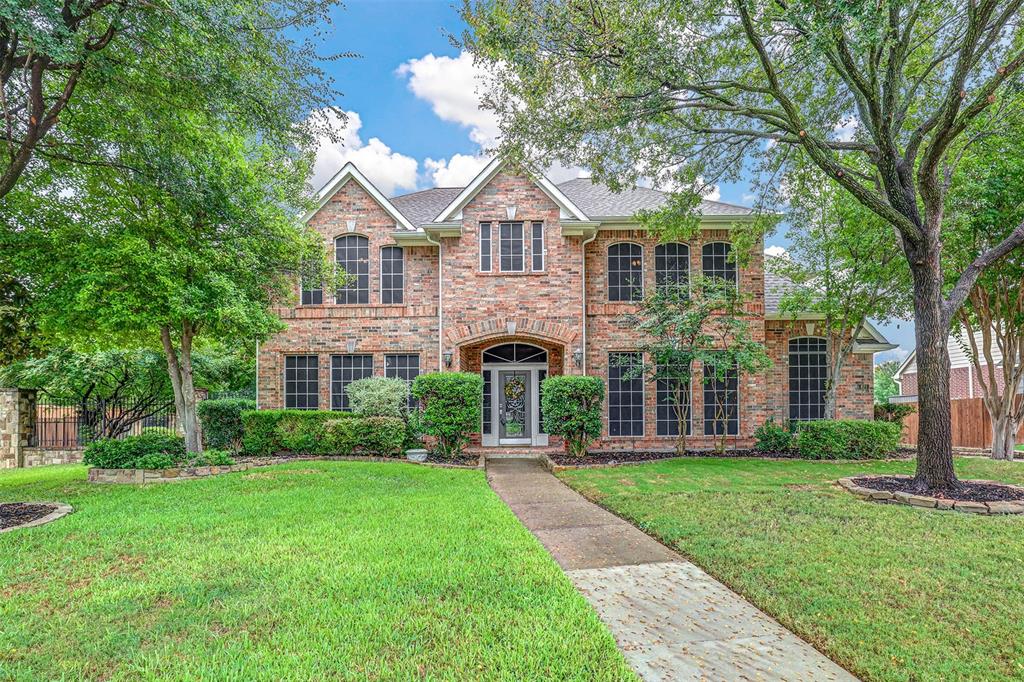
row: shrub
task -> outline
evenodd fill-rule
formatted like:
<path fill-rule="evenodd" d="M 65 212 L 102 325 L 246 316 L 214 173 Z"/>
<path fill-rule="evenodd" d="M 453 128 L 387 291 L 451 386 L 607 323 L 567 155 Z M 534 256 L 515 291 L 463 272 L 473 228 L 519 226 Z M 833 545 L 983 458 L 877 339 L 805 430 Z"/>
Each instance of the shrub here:
<path fill-rule="evenodd" d="M 83 462 L 91 466 L 102 468 L 165 468 L 185 460 L 186 452 L 183 436 L 149 431 L 136 436 L 129 436 L 122 439 L 103 439 L 92 442 L 86 447 L 83 457 Z M 147 464 L 159 464 L 159 466 L 139 466 L 140 462 Z"/>
<path fill-rule="evenodd" d="M 569 454 L 576 457 L 584 456 L 591 441 L 600 436 L 602 426 L 601 415 L 605 391 L 603 382 L 599 377 L 583 376 L 553 376 L 545 380 L 541 385 L 543 418 L 545 432 L 562 437 L 565 441 Z"/>
<path fill-rule="evenodd" d="M 900 424 L 886 421 L 856 420 L 822 420 L 801 423 L 796 438 L 798 454 L 805 459 L 878 459 L 886 457 L 894 451 L 898 445 L 902 429 Z"/>
<path fill-rule="evenodd" d="M 794 433 L 786 426 L 775 422 L 773 416 L 768 419 L 754 431 L 755 441 L 755 449 L 761 452 L 787 452 L 793 447 Z"/>
<path fill-rule="evenodd" d="M 903 419 L 917 410 L 913 403 L 884 403 L 884 404 L 874 404 L 874 416 L 875 420 L 902 423 Z"/>
<path fill-rule="evenodd" d="M 200 419 L 205 443 L 208 447 L 216 449 L 230 449 L 237 452 L 240 448 L 243 432 L 241 413 L 246 410 L 256 410 L 255 400 L 238 399 L 201 400 L 197 406 L 197 412 Z"/>
<path fill-rule="evenodd" d="M 389 456 L 400 452 L 406 431 L 405 421 L 397 417 L 360 417 L 347 412 L 290 410 L 243 411 L 243 449 L 246 454 L 263 456 L 281 453 L 308 455 L 348 455 L 359 452 Z"/>
<path fill-rule="evenodd" d="M 358 416 L 371 417 L 401 417 L 406 409 L 409 392 L 406 382 L 400 379 L 375 377 L 355 381 L 347 385 L 346 390 L 352 412 Z"/>
<path fill-rule="evenodd" d="M 194 467 L 205 466 L 228 466 L 234 463 L 232 456 L 228 451 L 216 449 L 209 449 L 202 452 L 190 460 L 189 465 Z"/>
<path fill-rule="evenodd" d="M 413 395 L 421 401 L 422 409 L 421 419 L 424 432 L 434 438 L 438 452 L 445 457 L 456 457 L 468 441 L 470 434 L 478 431 L 480 425 L 483 382 L 481 375 L 470 373 L 443 372 L 418 375 L 413 384 Z"/>

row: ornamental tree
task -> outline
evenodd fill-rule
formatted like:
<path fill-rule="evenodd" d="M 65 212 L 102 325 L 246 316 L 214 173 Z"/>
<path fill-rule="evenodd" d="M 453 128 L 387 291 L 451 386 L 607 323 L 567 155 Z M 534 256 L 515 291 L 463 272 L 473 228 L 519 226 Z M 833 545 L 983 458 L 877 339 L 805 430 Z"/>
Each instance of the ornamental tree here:
<path fill-rule="evenodd" d="M 751 175 L 759 178 L 763 202 L 770 203 L 777 174 L 798 162 L 811 164 L 888 224 L 911 273 L 920 385 L 920 421 L 915 486 L 918 490 L 955 488 L 948 387 L 950 369 L 944 343 L 952 322 L 982 272 L 1024 242 L 1024 223 L 1012 226 L 1001 241 L 981 247 L 957 272 L 944 271 L 941 259 L 949 228 L 944 219 L 952 169 L 967 141 L 966 132 L 1020 74 L 1024 63 L 1024 27 L 1018 17 L 1024 0 L 888 0 L 872 3 L 827 3 L 804 0 L 730 0 L 724 3 L 673 0 L 584 2 L 467 0 L 464 15 L 471 28 L 463 39 L 489 77 L 484 104 L 498 114 L 506 153 L 585 167 L 614 188 L 635 183 L 639 177 L 670 178 L 683 189 L 662 213 L 691 216 L 704 185 Z"/>

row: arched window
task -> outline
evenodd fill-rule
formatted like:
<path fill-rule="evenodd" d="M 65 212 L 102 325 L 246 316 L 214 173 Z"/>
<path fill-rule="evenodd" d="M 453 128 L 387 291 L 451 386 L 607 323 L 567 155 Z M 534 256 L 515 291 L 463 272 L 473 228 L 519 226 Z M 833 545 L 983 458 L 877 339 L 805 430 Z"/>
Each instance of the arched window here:
<path fill-rule="evenodd" d="M 791 420 L 798 421 L 821 419 L 825 417 L 825 385 L 828 373 L 827 364 L 827 339 L 816 337 L 801 337 L 789 340 L 789 415 Z"/>
<path fill-rule="evenodd" d="M 643 249 L 639 244 L 623 242 L 610 245 L 608 249 L 608 301 L 640 301 L 643 297 Z"/>
<path fill-rule="evenodd" d="M 716 278 L 735 283 L 737 282 L 736 263 L 729 258 L 732 248 L 731 244 L 727 242 L 709 242 L 702 247 L 702 269 L 704 277 L 711 278 Z"/>
<path fill-rule="evenodd" d="M 684 289 L 688 288 L 689 278 L 689 247 L 685 244 L 672 242 L 657 245 L 655 251 L 655 278 L 656 286 L 660 288 L 677 287 Z"/>
<path fill-rule="evenodd" d="M 492 347 L 483 351 L 482 359 L 483 363 L 546 363 L 548 359 L 547 352 L 542 348 L 527 344 L 519 343 L 508 343 Z"/>
<path fill-rule="evenodd" d="M 369 265 L 368 240 L 365 236 L 353 235 L 346 235 L 335 239 L 336 253 L 336 264 L 351 278 L 347 284 L 336 291 L 336 304 L 369 304 Z"/>
<path fill-rule="evenodd" d="M 381 280 L 381 304 L 402 304 L 404 300 L 404 252 L 402 247 L 394 246 L 386 246 L 381 249 L 381 260 L 380 264 Z"/>

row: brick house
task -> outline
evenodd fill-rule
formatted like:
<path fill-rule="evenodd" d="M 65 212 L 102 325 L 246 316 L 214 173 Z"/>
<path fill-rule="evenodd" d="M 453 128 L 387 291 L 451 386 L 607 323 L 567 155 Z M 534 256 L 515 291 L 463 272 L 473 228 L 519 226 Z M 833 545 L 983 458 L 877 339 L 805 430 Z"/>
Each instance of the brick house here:
<path fill-rule="evenodd" d="M 557 445 L 541 429 L 539 383 L 552 374 L 590 374 L 606 381 L 605 428 L 598 449 L 671 448 L 678 426 L 665 397 L 671 387 L 630 378 L 624 364 L 636 360 L 637 334 L 622 319 L 645 293 L 665 281 L 686 281 L 691 272 L 725 277 L 750 296 L 746 311 L 754 336 L 765 343 L 776 365 L 769 372 L 690 386 L 690 430 L 693 447 L 711 447 L 716 429 L 726 429 L 734 446 L 749 446 L 754 429 L 771 415 L 780 420 L 821 416 L 825 345 L 812 315 L 781 318 L 777 305 L 786 282 L 765 273 L 761 244 L 741 269 L 729 260 L 731 226 L 753 218 L 751 209 L 712 201 L 702 202 L 701 236 L 687 243 L 660 244 L 637 227 L 636 212 L 661 206 L 667 195 L 644 187 L 617 194 L 584 178 L 556 185 L 542 176 L 515 172 L 496 158 L 467 187 L 435 188 L 387 199 L 350 163 L 322 189 L 317 207 L 306 217 L 354 281 L 336 293 L 298 286 L 298 305 L 278 311 L 288 328 L 265 343 L 258 350 L 258 403 L 261 408 L 347 409 L 345 384 L 367 376 L 391 376 L 411 381 L 418 373 L 451 370 L 482 373 L 485 382 L 483 423 L 474 444 L 486 447 Z M 866 332 L 841 380 L 839 410 L 842 417 L 872 418 L 872 353 L 891 347 L 873 328 Z M 716 400 L 729 406 L 724 419 L 711 408 Z"/>

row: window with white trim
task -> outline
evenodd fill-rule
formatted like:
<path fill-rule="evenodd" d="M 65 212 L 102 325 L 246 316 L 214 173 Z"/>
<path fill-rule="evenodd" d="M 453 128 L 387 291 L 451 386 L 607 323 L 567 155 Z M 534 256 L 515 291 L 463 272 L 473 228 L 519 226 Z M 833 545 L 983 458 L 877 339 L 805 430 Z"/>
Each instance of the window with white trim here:
<path fill-rule="evenodd" d="M 380 269 L 381 273 L 381 304 L 402 304 L 404 300 L 404 248 L 396 246 L 386 246 L 381 249 Z"/>
<path fill-rule="evenodd" d="M 348 283 L 336 291 L 336 304 L 369 304 L 369 245 L 367 237 L 356 235 L 346 235 L 335 239 L 336 255 L 336 263 L 349 277 Z"/>
<path fill-rule="evenodd" d="M 413 382 L 420 372 L 420 359 L 418 354 L 386 354 L 385 359 L 385 377 L 404 380 L 409 391 L 408 404 L 408 409 L 414 409 L 418 403 L 411 391 Z"/>
<path fill-rule="evenodd" d="M 644 436 L 644 406 L 642 364 L 642 354 L 638 352 L 613 352 L 609 354 L 608 377 L 608 427 L 610 436 Z"/>
<path fill-rule="evenodd" d="M 501 222 L 499 226 L 499 267 L 501 272 L 523 272 L 525 260 L 524 247 L 524 224 L 520 222 Z"/>
<path fill-rule="evenodd" d="M 608 248 L 607 266 L 608 286 L 608 300 L 613 302 L 618 301 L 640 301 L 643 297 L 643 250 L 641 245 L 627 242 L 611 244 Z"/>
<path fill-rule="evenodd" d="M 537 272 L 542 272 L 545 268 L 545 260 L 546 254 L 545 247 L 544 226 L 542 222 L 533 222 L 531 228 L 531 247 L 532 271 Z"/>
<path fill-rule="evenodd" d="M 689 263 L 690 253 L 688 245 L 681 243 L 672 242 L 657 245 L 655 249 L 655 283 L 658 288 L 678 287 L 684 291 L 689 287 L 689 273 L 690 267 Z"/>
<path fill-rule="evenodd" d="M 318 355 L 290 355 L 285 357 L 284 393 L 286 409 L 318 410 L 319 393 L 318 374 Z"/>
<path fill-rule="evenodd" d="M 712 242 L 705 244 L 702 248 L 702 267 L 703 275 L 708 278 L 716 278 L 735 283 L 737 282 L 737 270 L 735 261 L 730 258 L 732 247 L 729 242 Z"/>
<path fill-rule="evenodd" d="M 350 411 L 349 398 L 345 390 L 348 384 L 361 379 L 372 377 L 372 355 L 367 354 L 363 355 L 338 355 L 332 356 L 331 378 L 331 410 Z"/>
<path fill-rule="evenodd" d="M 480 223 L 479 244 L 480 271 L 485 272 L 491 272 L 492 268 L 492 224 L 489 222 Z"/>
<path fill-rule="evenodd" d="M 827 340 L 819 337 L 802 337 L 789 340 L 789 415 L 791 420 L 800 421 L 823 419 L 825 415 L 825 389 L 828 372 L 827 353 Z"/>

